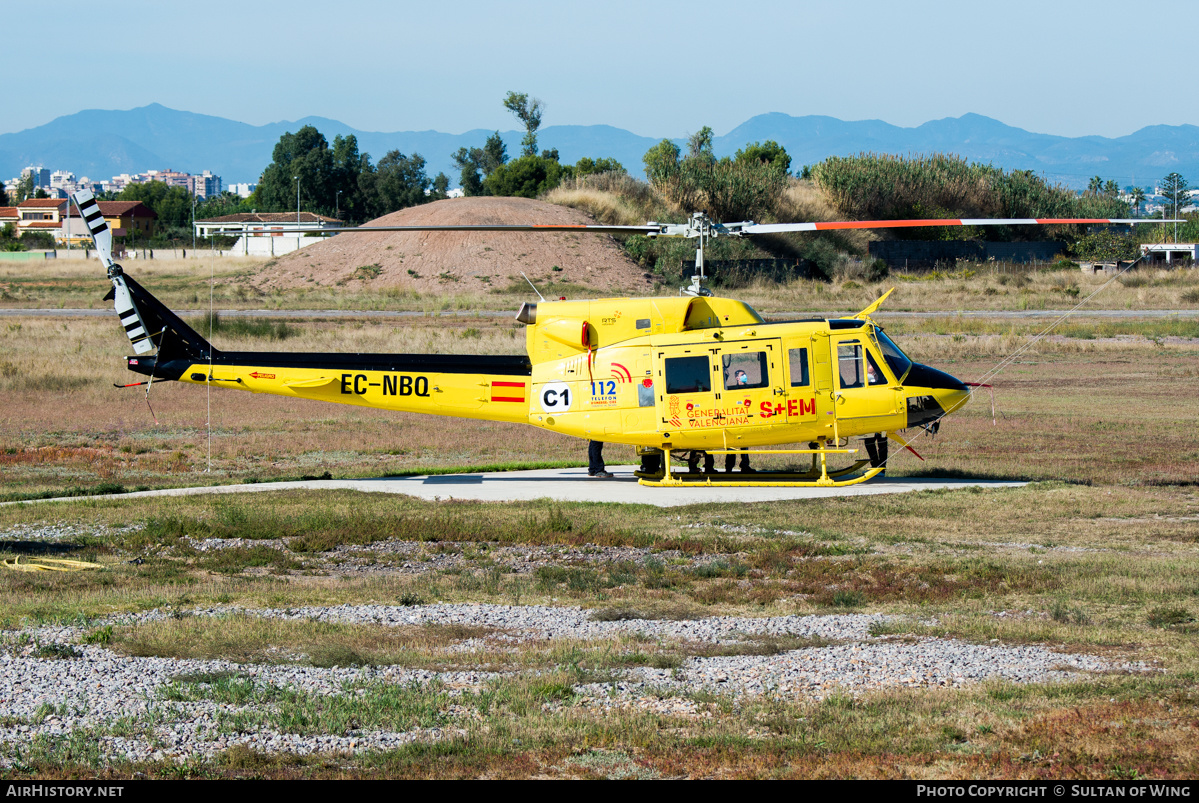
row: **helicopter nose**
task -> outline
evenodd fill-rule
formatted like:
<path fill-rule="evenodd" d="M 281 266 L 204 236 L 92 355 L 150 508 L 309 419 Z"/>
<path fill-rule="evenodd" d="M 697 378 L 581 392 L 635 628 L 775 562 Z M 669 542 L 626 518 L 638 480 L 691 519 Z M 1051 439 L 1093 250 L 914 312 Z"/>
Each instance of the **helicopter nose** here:
<path fill-rule="evenodd" d="M 949 374 L 922 364 L 914 364 L 903 383 L 907 399 L 907 425 L 910 427 L 928 424 L 938 420 L 945 415 L 961 408 L 970 399 L 970 389 L 966 384 Z"/>

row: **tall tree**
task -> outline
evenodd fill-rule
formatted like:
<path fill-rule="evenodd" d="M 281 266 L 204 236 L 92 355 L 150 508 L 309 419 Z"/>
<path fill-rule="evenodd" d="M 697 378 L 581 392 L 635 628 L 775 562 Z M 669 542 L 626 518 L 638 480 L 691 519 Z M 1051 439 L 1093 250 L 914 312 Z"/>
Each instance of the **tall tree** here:
<path fill-rule="evenodd" d="M 429 195 L 429 200 L 442 200 L 448 198 L 449 179 L 443 172 L 439 172 L 432 182 L 432 190 Z"/>
<path fill-rule="evenodd" d="M 508 158 L 505 145 L 498 130 L 487 138 L 483 148 L 460 148 L 452 156 L 460 172 L 460 183 L 465 195 L 470 196 L 485 194 L 484 181 L 501 166 L 507 163 Z"/>
<path fill-rule="evenodd" d="M 533 156 L 537 154 L 537 131 L 540 126 L 544 107 L 543 101 L 536 99 L 530 100 L 528 94 L 509 91 L 504 101 L 504 106 L 518 118 L 525 127 L 526 131 L 525 135 L 522 139 L 522 156 Z"/>
<path fill-rule="evenodd" d="M 1141 208 L 1147 198 L 1147 194 L 1145 189 L 1138 187 L 1133 187 L 1131 193 L 1136 215 L 1140 216 L 1141 212 Z"/>
<path fill-rule="evenodd" d="M 13 203 L 19 204 L 20 201 L 27 200 L 34 197 L 34 174 L 30 173 L 22 173 L 17 181 L 17 187 L 16 198 L 13 199 Z"/>
<path fill-rule="evenodd" d="M 688 141 L 688 159 L 702 158 L 706 160 L 714 160 L 713 145 L 714 131 L 708 126 L 704 126 L 697 132 L 689 136 Z"/>
<path fill-rule="evenodd" d="M 660 143 L 650 148 L 643 157 L 646 176 L 651 184 L 658 184 L 678 171 L 680 151 L 678 146 L 669 139 L 663 139 Z"/>
<path fill-rule="evenodd" d="M 1166 212 L 1175 217 L 1187 206 L 1190 200 L 1188 181 L 1177 172 L 1172 172 L 1161 180 L 1158 193 L 1166 199 Z"/>
<path fill-rule="evenodd" d="M 154 211 L 158 216 L 157 225 L 158 229 L 188 227 L 191 221 L 193 197 L 185 187 L 168 187 L 164 182 L 152 181 L 147 183 L 131 184 L 125 187 L 116 198 L 122 201 L 139 201 Z"/>
<path fill-rule="evenodd" d="M 365 220 L 367 213 L 366 205 L 359 183 L 359 175 L 365 171 L 370 171 L 370 154 L 360 154 L 356 138 L 353 134 L 343 137 L 339 134 L 333 141 L 332 156 L 331 189 L 333 196 L 333 212 L 344 220 L 358 222 Z"/>
<path fill-rule="evenodd" d="M 0 206 L 8 206 L 9 204 L 8 198 L 5 187 L 0 183 Z"/>
<path fill-rule="evenodd" d="M 18 180 L 15 195 L 16 195 L 15 202 L 19 203 L 34 196 L 34 182 L 32 172 L 24 172 Z"/>
<path fill-rule="evenodd" d="M 298 176 L 301 205 L 309 211 L 328 213 L 333 212 L 335 192 L 333 177 L 333 155 L 324 136 L 313 126 L 305 126 L 295 133 L 285 133 L 274 148 L 272 162 L 264 171 L 260 179 L 258 191 L 260 201 L 268 211 L 289 211 L 296 209 L 297 181 Z"/>
<path fill-rule="evenodd" d="M 392 150 L 385 155 L 371 172 L 360 174 L 364 178 L 370 177 L 363 184 L 364 194 L 368 202 L 369 213 L 373 218 L 408 207 L 424 203 L 428 200 L 427 193 L 431 183 L 425 172 L 426 160 L 418 154 L 408 157 L 397 150 Z"/>

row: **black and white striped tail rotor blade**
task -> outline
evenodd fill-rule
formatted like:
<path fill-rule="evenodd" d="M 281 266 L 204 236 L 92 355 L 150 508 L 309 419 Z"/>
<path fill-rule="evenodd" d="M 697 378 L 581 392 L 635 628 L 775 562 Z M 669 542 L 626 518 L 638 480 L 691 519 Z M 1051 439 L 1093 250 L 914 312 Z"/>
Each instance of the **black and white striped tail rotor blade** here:
<path fill-rule="evenodd" d="M 118 274 L 111 277 L 114 290 L 114 306 L 123 327 L 132 344 L 136 354 L 143 355 L 152 351 L 155 347 L 145 324 L 131 296 L 123 274 Z"/>
<path fill-rule="evenodd" d="M 113 288 L 113 296 L 115 309 L 136 353 L 141 356 L 153 351 L 154 347 L 145 323 L 134 302 L 123 274 L 112 258 L 112 234 L 92 193 L 81 189 L 72 196 L 90 232 L 99 257 L 107 269 Z"/>
<path fill-rule="evenodd" d="M 112 234 L 100 210 L 92 192 L 85 190 L 80 190 L 73 194 L 73 198 L 88 228 L 99 256 L 106 269 L 111 268 L 114 263 L 112 256 Z"/>

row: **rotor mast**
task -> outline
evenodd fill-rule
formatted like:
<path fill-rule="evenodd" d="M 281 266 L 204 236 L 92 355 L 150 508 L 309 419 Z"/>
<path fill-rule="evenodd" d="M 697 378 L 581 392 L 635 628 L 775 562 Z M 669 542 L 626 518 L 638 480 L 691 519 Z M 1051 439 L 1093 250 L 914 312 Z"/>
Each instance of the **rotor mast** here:
<path fill-rule="evenodd" d="M 697 240 L 695 272 L 691 278 L 691 285 L 679 291 L 684 295 L 699 296 L 709 296 L 713 293 L 701 285 L 706 278 L 704 255 L 705 243 L 714 237 L 723 236 L 742 236 L 746 227 L 755 225 L 752 221 L 724 224 L 714 222 L 705 213 L 693 213 L 688 221 L 682 224 L 659 224 L 651 221 L 648 226 L 658 227 L 658 231 L 648 236 L 667 236 L 693 238 Z"/>

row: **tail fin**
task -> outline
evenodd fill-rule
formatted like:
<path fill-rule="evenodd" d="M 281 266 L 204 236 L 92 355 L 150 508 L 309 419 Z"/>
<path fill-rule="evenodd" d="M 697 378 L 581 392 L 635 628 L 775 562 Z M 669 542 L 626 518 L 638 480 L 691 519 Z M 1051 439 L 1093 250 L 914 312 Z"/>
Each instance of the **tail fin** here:
<path fill-rule="evenodd" d="M 157 349 L 157 364 L 177 359 L 199 362 L 209 361 L 210 355 L 216 352 L 207 341 L 129 276 L 125 275 L 123 268 L 112 259 L 112 234 L 92 193 L 86 190 L 75 192 L 73 198 L 90 232 L 99 257 L 106 269 L 113 288 L 104 298 L 114 301 L 116 311 L 137 355 L 145 355 Z"/>

